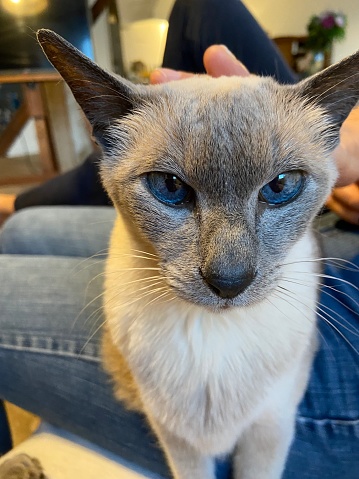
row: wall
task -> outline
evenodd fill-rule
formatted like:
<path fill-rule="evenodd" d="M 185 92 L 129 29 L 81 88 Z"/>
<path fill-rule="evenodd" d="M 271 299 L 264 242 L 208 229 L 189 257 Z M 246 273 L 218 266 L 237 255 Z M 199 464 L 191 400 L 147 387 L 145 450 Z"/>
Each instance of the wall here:
<path fill-rule="evenodd" d="M 341 10 L 348 16 L 348 26 L 345 40 L 334 45 L 333 54 L 333 61 L 337 61 L 359 49 L 359 5 L 358 0 L 344 0 L 340 1 L 336 0 L 302 0 L 243 0 L 243 2 L 256 18 L 265 30 L 271 37 L 291 35 L 302 35 L 306 33 L 306 25 L 310 17 L 314 14 L 318 14 L 325 10 Z"/>
<path fill-rule="evenodd" d="M 120 18 L 122 24 L 124 24 L 143 19 L 148 18 L 153 16 L 153 10 L 156 0 L 116 0 L 118 10 Z"/>
<path fill-rule="evenodd" d="M 172 9 L 174 2 L 174 0 L 156 0 L 155 3 L 153 13 L 154 13 L 154 17 L 168 19 Z"/>
<path fill-rule="evenodd" d="M 167 19 L 173 6 L 174 0 L 116 0 L 121 22 L 123 24 L 151 17 Z"/>

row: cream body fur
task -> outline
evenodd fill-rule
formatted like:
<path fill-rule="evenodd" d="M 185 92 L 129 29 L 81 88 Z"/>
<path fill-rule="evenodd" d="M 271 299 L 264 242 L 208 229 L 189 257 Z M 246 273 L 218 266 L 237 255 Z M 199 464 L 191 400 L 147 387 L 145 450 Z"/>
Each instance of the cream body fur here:
<path fill-rule="evenodd" d="M 264 415 L 268 415 L 268 422 L 285 420 L 287 412 L 292 414 L 302 394 L 314 348 L 316 290 L 303 284 L 283 284 L 295 300 L 291 301 L 273 294 L 257 305 L 216 313 L 175 298 L 171 301 L 153 301 L 158 294 L 147 295 L 140 303 L 135 300 L 144 271 L 149 265 L 149 260 L 133 258 L 134 250 L 144 251 L 145 244 L 130 235 L 120 214 L 113 232 L 107 269 L 104 301 L 108 328 L 113 341 L 125 357 L 136 379 L 145 413 L 205 455 L 218 455 L 230 452 L 245 429 Z M 308 232 L 290 251 L 284 262 L 289 264 L 283 268 L 283 276 L 292 277 L 300 272 L 312 277 L 318 268 L 316 262 L 297 262 L 303 258 L 316 258 L 316 249 L 312 234 Z M 118 287 L 126 269 L 126 282 L 133 283 L 123 287 Z M 122 383 L 117 394 L 121 398 Z"/>
<path fill-rule="evenodd" d="M 104 306 L 106 315 L 104 342 L 104 364 L 113 377 L 116 395 L 131 408 L 143 411 L 160 440 L 175 479 L 214 479 L 214 457 L 233 451 L 235 479 L 280 479 L 293 435 L 296 408 L 305 390 L 315 347 L 318 252 L 311 228 L 312 221 L 324 203 L 336 179 L 336 169 L 331 154 L 339 140 L 339 129 L 359 97 L 358 53 L 295 86 L 280 86 L 271 78 L 197 78 L 155 87 L 136 86 L 106 73 L 53 32 L 41 30 L 39 40 L 46 54 L 66 80 L 93 127 L 94 135 L 105 151 L 101 169 L 103 182 L 118 211 L 107 260 Z"/>

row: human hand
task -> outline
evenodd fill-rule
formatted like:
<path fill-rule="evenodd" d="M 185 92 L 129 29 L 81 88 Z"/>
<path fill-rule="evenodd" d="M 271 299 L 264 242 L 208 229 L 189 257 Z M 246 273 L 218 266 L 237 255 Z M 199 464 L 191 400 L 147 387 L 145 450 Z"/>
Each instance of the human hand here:
<path fill-rule="evenodd" d="M 10 194 L 0 194 L 0 226 L 8 217 L 9 216 L 14 213 L 15 209 L 15 205 L 16 195 Z"/>
<path fill-rule="evenodd" d="M 250 74 L 245 66 L 223 45 L 214 45 L 206 49 L 203 59 L 204 65 L 207 72 L 211 77 L 228 76 L 249 76 Z M 164 68 L 160 68 L 153 71 L 150 76 L 150 82 L 153 84 L 165 83 L 169 81 L 178 80 L 188 78 L 193 76 L 193 74 Z"/>
<path fill-rule="evenodd" d="M 334 155 L 339 171 L 339 178 L 337 182 L 337 187 L 345 186 L 359 181 L 359 107 L 355 107 L 351 112 L 343 124 L 340 131 L 340 143 L 334 151 Z"/>
<path fill-rule="evenodd" d="M 343 187 L 335 188 L 327 201 L 327 206 L 339 216 L 346 221 L 353 224 L 358 225 L 359 223 L 359 181 Z"/>

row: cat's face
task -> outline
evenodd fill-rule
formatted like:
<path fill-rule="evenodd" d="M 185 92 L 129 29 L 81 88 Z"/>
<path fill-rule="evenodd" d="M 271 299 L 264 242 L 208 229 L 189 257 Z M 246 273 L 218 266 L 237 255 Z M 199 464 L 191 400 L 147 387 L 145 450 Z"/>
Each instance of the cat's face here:
<path fill-rule="evenodd" d="M 177 295 L 189 301 L 215 309 L 252 303 L 262 299 L 275 284 L 281 272 L 281 266 L 290 248 L 302 238 L 333 186 L 336 175 L 330 153 L 339 139 L 339 128 L 359 97 L 358 53 L 323 73 L 293 87 L 280 86 L 270 79 L 246 78 L 229 78 L 211 79 L 202 77 L 157 87 L 136 87 L 103 71 L 57 35 L 48 31 L 39 31 L 39 39 L 49 58 L 64 77 L 93 126 L 94 134 L 105 151 L 102 173 L 104 184 L 121 213 L 133 226 L 136 235 L 152 245 L 157 254 L 164 278 Z"/>
<path fill-rule="evenodd" d="M 207 78 L 199 77 L 154 89 L 145 104 L 135 113 L 118 121 L 107 134 L 109 149 L 102 168 L 103 180 L 119 210 L 134 222 L 138 233 L 147 239 L 154 247 L 166 281 L 177 295 L 194 303 L 216 308 L 247 304 L 262 299 L 275 284 L 280 272 L 280 266 L 291 247 L 306 230 L 328 195 L 336 177 L 333 163 L 328 150 L 327 120 L 319 109 L 307 106 L 291 87 L 284 88 L 269 79 Z"/>

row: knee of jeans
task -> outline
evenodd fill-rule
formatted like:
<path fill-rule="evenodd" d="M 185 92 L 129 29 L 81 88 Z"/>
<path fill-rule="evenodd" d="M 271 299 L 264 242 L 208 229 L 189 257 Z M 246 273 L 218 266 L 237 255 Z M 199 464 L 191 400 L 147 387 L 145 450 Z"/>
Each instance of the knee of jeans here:
<path fill-rule="evenodd" d="M 14 221 L 14 218 L 18 215 L 16 214 L 15 214 L 9 218 L 3 225 L 0 231 L 0 253 L 5 254 L 9 253 L 8 252 L 10 248 L 11 250 L 12 238 L 16 235 L 15 230 L 17 229 L 16 222 L 17 224 L 16 219 Z"/>
<path fill-rule="evenodd" d="M 33 236 L 39 237 L 39 231 L 41 228 L 37 215 L 35 218 L 37 208 L 28 208 L 19 211 L 12 215 L 4 224 L 0 232 L 0 253 L 5 254 L 26 254 L 28 249 L 36 238 Z M 37 232 L 35 236 L 35 228 Z"/>

